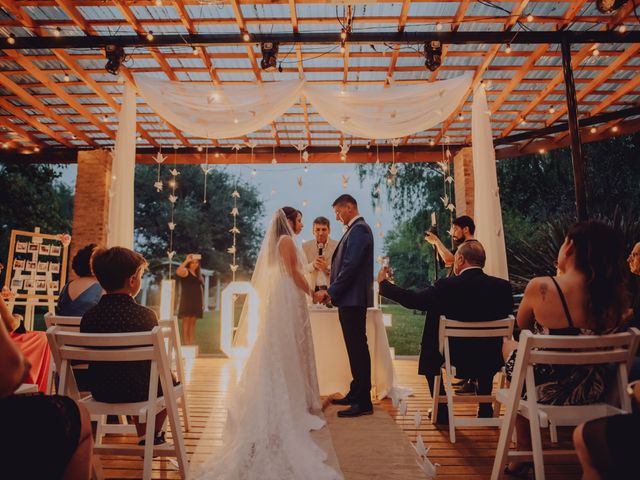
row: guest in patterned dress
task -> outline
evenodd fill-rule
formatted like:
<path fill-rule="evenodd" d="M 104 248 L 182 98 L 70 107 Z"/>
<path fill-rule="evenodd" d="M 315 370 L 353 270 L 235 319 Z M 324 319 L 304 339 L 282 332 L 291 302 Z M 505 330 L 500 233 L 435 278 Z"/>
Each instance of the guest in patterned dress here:
<path fill-rule="evenodd" d="M 140 290 L 142 276 L 147 264 L 142 255 L 122 247 L 114 247 L 109 249 L 97 248 L 91 258 L 92 269 L 106 294 L 100 299 L 99 303 L 84 314 L 80 326 L 80 331 L 86 333 L 117 333 L 149 331 L 158 325 L 156 314 L 151 310 L 138 304 L 134 298 Z M 94 399 L 102 402 L 113 403 L 137 402 L 147 400 L 149 387 L 150 361 L 131 361 L 122 363 L 107 362 L 91 362 L 88 374 L 91 393 Z M 161 430 L 166 416 L 165 409 L 156 416 L 156 444 L 164 443 L 164 434 Z M 143 436 L 145 432 L 145 425 L 136 423 L 138 435 Z M 159 385 L 158 396 L 163 394 Z"/>
<path fill-rule="evenodd" d="M 603 223 L 590 221 L 575 223 L 569 230 L 558 254 L 558 274 L 554 277 L 534 277 L 527 286 L 517 314 L 517 322 L 521 329 L 528 329 L 537 334 L 566 335 L 597 335 L 611 333 L 621 325 L 626 309 L 627 299 L 625 286 L 626 276 L 622 237 L 618 232 Z M 534 369 L 538 403 L 557 405 L 582 405 L 602 401 L 605 395 L 605 369 L 593 366 L 574 366 L 536 365 Z M 518 450 L 531 450 L 529 423 L 526 418 L 518 415 L 516 425 Z M 515 463 L 508 466 L 505 473 L 517 476 L 526 475 L 531 465 L 527 463 Z M 505 367 L 508 380 L 514 368 L 516 351 L 509 353 Z"/>

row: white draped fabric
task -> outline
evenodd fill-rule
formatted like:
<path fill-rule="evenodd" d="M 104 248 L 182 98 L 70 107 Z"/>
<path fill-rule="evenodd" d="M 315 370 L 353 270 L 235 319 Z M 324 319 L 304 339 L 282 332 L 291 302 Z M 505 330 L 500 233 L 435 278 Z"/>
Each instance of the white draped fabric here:
<path fill-rule="evenodd" d="M 447 119 L 462 101 L 467 92 L 472 80 L 472 74 L 464 74 L 453 79 L 407 86 L 393 86 L 383 89 L 360 91 L 339 91 L 305 85 L 304 94 L 313 106 L 328 123 L 338 130 L 351 135 L 371 139 L 387 139 L 404 137 L 422 131 L 427 130 Z"/>
<path fill-rule="evenodd" d="M 237 86 L 222 88 L 215 88 L 211 85 L 168 81 L 137 75 L 136 82 L 140 93 L 155 112 L 180 130 L 196 137 L 214 139 L 242 137 L 264 127 L 286 112 L 300 97 L 304 82 L 298 81 L 275 82 L 249 86 Z"/>
<path fill-rule="evenodd" d="M 107 247 L 119 246 L 133 249 L 134 237 L 134 186 L 136 143 L 136 95 L 134 86 L 127 82 L 124 91 L 122 105 L 119 115 L 119 121 L 112 166 L 112 178 L 110 192 L 108 233 L 107 242 Z"/>
<path fill-rule="evenodd" d="M 476 226 L 476 237 L 483 245 L 486 252 L 487 262 L 484 269 L 487 274 L 499 277 L 508 280 L 508 274 L 506 253 L 499 192 L 497 180 L 495 153 L 492 137 L 490 114 L 484 86 L 482 84 L 475 90 L 472 109 L 472 142 L 474 181 L 474 219 Z"/>
<path fill-rule="evenodd" d="M 268 125 L 292 106 L 303 94 L 325 120 L 337 129 L 351 135 L 372 139 L 386 139 L 402 137 L 428 129 L 448 118 L 462 101 L 472 81 L 472 75 L 465 74 L 453 79 L 407 86 L 394 86 L 384 89 L 361 91 L 339 91 L 310 86 L 302 81 L 266 83 L 252 86 L 231 86 L 223 88 L 215 88 L 211 85 L 166 81 L 142 75 L 135 76 L 140 93 L 149 105 L 162 117 L 181 130 L 200 138 L 220 139 L 242 137 Z"/>

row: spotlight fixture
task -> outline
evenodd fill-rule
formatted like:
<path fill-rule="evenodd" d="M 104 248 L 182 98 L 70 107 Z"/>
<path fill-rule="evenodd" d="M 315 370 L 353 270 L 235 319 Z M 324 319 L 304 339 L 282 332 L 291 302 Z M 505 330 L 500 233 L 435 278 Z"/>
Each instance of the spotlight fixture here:
<path fill-rule="evenodd" d="M 121 64 L 127 60 L 127 56 L 124 51 L 123 47 L 116 45 L 107 45 L 105 48 L 105 54 L 107 61 L 105 68 L 107 72 L 113 75 L 118 75 Z"/>
<path fill-rule="evenodd" d="M 262 55 L 261 66 L 262 70 L 269 72 L 273 72 L 277 70 L 277 60 L 279 48 L 279 43 L 275 42 L 265 42 L 260 44 Z"/>
<path fill-rule="evenodd" d="M 442 58 L 442 45 L 440 41 L 436 40 L 433 40 L 424 44 L 425 66 L 432 72 L 436 70 L 440 67 Z"/>
<path fill-rule="evenodd" d="M 12 32 L 7 38 L 7 43 L 10 45 L 14 45 L 16 41 L 16 38 L 14 34 Z"/>
<path fill-rule="evenodd" d="M 629 1 L 627 0 L 595 0 L 596 7 L 600 12 L 604 14 L 611 13 L 617 10 L 626 3 Z"/>

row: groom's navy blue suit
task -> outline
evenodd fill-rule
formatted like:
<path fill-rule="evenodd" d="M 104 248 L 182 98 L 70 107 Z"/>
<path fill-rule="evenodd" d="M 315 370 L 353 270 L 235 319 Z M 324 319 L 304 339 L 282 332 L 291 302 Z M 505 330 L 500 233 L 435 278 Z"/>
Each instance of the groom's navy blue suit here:
<path fill-rule="evenodd" d="M 332 257 L 330 285 L 328 292 L 334 305 L 338 307 L 338 312 L 349 359 L 353 379 L 348 396 L 353 402 L 366 409 L 371 407 L 371 364 L 366 334 L 366 308 L 373 306 L 373 234 L 368 224 L 360 217 L 355 220 L 347 230 L 340 241 Z"/>

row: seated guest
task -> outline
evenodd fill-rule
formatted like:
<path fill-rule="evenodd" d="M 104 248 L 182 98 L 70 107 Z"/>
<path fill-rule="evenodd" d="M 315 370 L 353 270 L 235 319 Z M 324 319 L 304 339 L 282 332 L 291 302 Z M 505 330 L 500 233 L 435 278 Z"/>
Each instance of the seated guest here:
<path fill-rule="evenodd" d="M 77 252 L 72 261 L 72 269 L 76 273 L 77 277 L 66 284 L 60 292 L 58 303 L 56 310 L 56 314 L 60 316 L 81 316 L 92 307 L 97 304 L 103 292 L 101 287 L 91 270 L 90 261 L 92 253 L 96 246 L 95 244 L 88 244 Z"/>
<path fill-rule="evenodd" d="M 627 259 L 629 269 L 632 274 L 632 278 L 630 280 L 630 288 L 632 311 L 632 316 L 630 320 L 630 325 L 640 329 L 640 242 L 637 242 L 633 248 Z"/>
<path fill-rule="evenodd" d="M 640 450 L 640 410 L 640 382 L 635 382 L 629 386 L 635 404 L 633 414 L 617 415 L 589 421 L 578 426 L 575 430 L 573 435 L 574 445 L 583 470 L 583 479 L 588 480 L 613 479 L 629 479 L 638 477 L 638 470 L 637 455 Z"/>
<path fill-rule="evenodd" d="M 517 314 L 517 322 L 520 328 L 531 330 L 537 334 L 570 335 L 589 335 L 610 333 L 621 324 L 626 307 L 625 280 L 626 276 L 621 235 L 609 226 L 595 221 L 575 223 L 569 230 L 559 251 L 557 260 L 559 274 L 554 277 L 538 277 L 531 280 L 527 286 Z M 605 369 L 598 366 L 567 366 L 535 365 L 537 399 L 539 403 L 555 405 L 582 405 L 603 401 L 605 394 Z M 526 418 L 518 416 L 516 421 L 517 443 L 518 450 L 531 450 L 529 424 Z M 512 463 L 505 469 L 505 473 L 516 475 L 526 475 L 531 463 Z M 517 351 L 509 353 L 505 366 L 508 379 L 512 375 Z"/>
<path fill-rule="evenodd" d="M 45 393 L 47 389 L 47 384 L 51 358 L 50 348 L 44 331 L 29 331 L 19 332 L 19 328 L 21 324 L 22 316 L 10 313 L 2 317 L 2 321 L 12 341 L 19 348 L 31 367 L 29 371 L 28 376 L 24 379 L 24 383 L 37 384 L 39 392 Z M 0 297 L 4 300 L 11 299 L 14 295 L 9 289 L 3 288 Z"/>
<path fill-rule="evenodd" d="M 486 257 L 483 246 L 477 241 L 468 241 L 461 244 L 454 257 L 453 269 L 455 276 L 438 280 L 433 285 L 420 290 L 408 290 L 397 286 L 388 281 L 388 267 L 384 267 L 378 274 L 379 290 L 381 295 L 397 302 L 407 308 L 427 311 L 421 346 L 419 365 L 419 374 L 425 375 L 430 390 L 433 396 L 434 377 L 439 374 L 444 360 L 439 347 L 439 328 L 440 314 L 450 319 L 472 322 L 496 320 L 505 318 L 513 312 L 513 301 L 511 287 L 508 281 L 487 275 L 483 271 Z M 502 340 L 497 338 L 477 339 L 455 338 L 450 340 L 452 364 L 456 366 L 457 374 L 463 377 L 478 379 L 477 393 L 481 395 L 491 394 L 494 374 L 502 367 L 501 353 Z M 491 404 L 481 404 L 478 411 L 479 417 L 491 417 L 493 413 Z M 439 408 L 437 423 L 443 424 L 448 422 L 446 405 Z M 444 386 L 439 393 L 444 394 Z"/>
<path fill-rule="evenodd" d="M 89 478 L 92 452 L 92 441 L 90 417 L 87 410 L 70 398 L 61 396 L 27 395 L 12 395 L 28 376 L 30 365 L 9 336 L 4 325 L 12 323 L 12 315 L 0 296 L 0 314 L 3 320 L 0 330 L 0 409 L 0 460 L 3 478 L 85 480 Z"/>
<path fill-rule="evenodd" d="M 142 255 L 123 247 L 113 247 L 109 249 L 96 248 L 91 259 L 92 270 L 106 293 L 95 306 L 90 309 L 83 315 L 80 325 L 80 331 L 84 333 L 119 333 L 149 331 L 158 325 L 156 314 L 151 310 L 136 303 L 134 298 L 140 290 L 142 277 L 147 263 Z M 150 361 L 131 361 L 122 363 L 106 362 L 92 362 L 89 367 L 88 380 L 91 393 L 95 400 L 110 403 L 123 403 L 144 401 L 148 399 L 150 368 Z M 156 415 L 155 444 L 164 443 L 164 434 L 161 430 L 166 416 L 166 409 Z M 137 417 L 135 417 L 137 431 L 140 436 L 144 435 L 146 425 L 137 423 Z M 157 395 L 162 395 L 160 387 Z"/>

